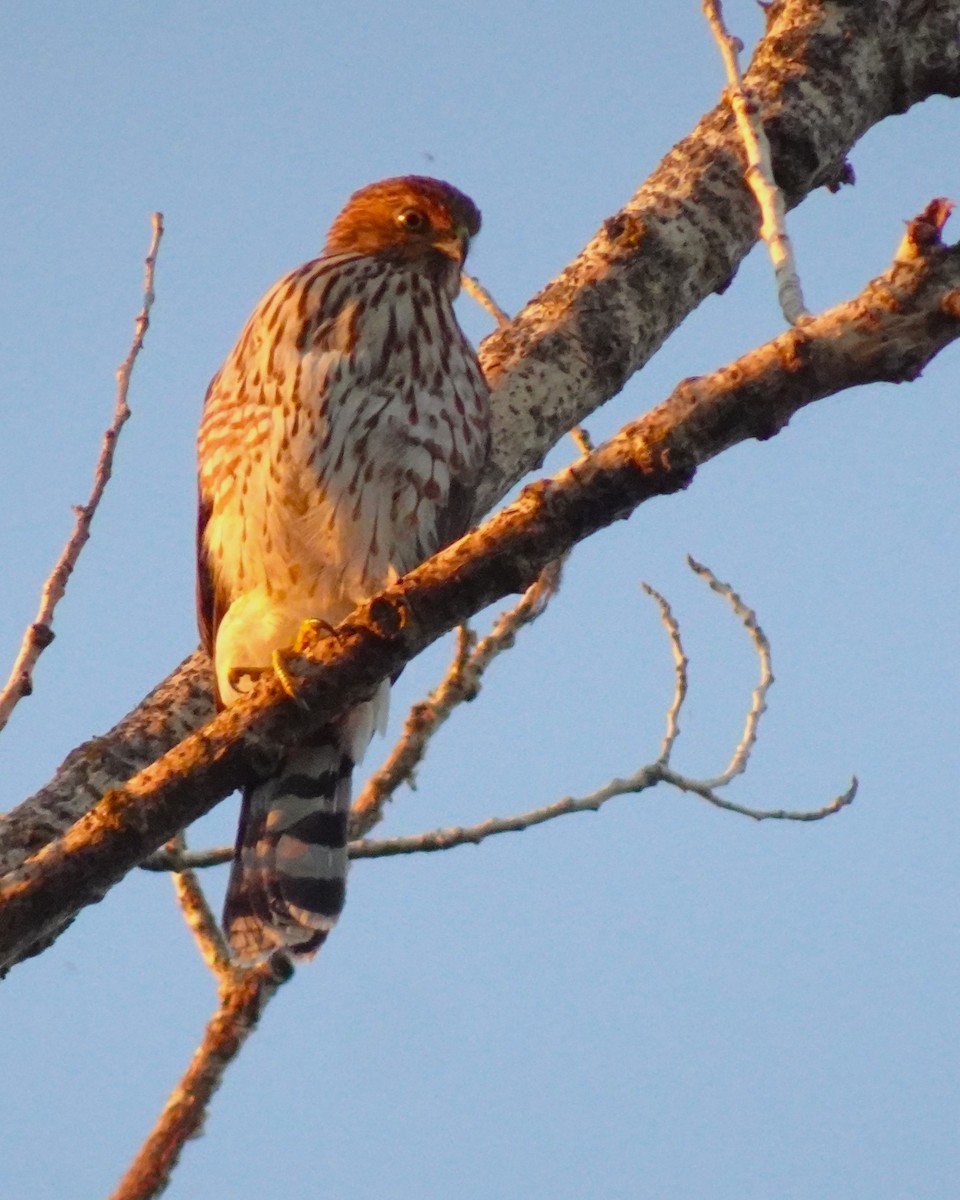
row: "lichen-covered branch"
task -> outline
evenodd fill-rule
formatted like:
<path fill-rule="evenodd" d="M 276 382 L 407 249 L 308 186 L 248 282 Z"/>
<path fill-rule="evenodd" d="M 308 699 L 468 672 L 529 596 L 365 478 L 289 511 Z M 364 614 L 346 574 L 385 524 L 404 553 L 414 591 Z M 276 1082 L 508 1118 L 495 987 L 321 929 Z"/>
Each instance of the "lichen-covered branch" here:
<path fill-rule="evenodd" d="M 363 698 L 433 641 L 494 601 L 529 586 L 543 567 L 595 531 L 627 515 L 645 500 L 689 486 L 699 466 L 742 440 L 771 438 L 804 406 L 860 383 L 911 380 L 936 353 L 960 335 L 960 248 L 943 246 L 938 238 L 946 207 L 936 201 L 913 223 L 893 265 L 854 299 L 813 318 L 709 376 L 683 381 L 668 400 L 560 473 L 525 489 L 515 503 L 360 607 L 331 636 L 318 634 L 303 647 L 301 703 L 293 702 L 276 680 L 266 678 L 246 697 L 97 804 L 64 835 L 0 881 L 0 965 L 18 960 L 38 939 L 54 935 L 73 914 L 94 901 L 137 863 L 257 772 L 257 766 Z"/>
<path fill-rule="evenodd" d="M 494 452 L 477 500 L 477 513 L 486 512 L 524 474 L 539 465 L 550 447 L 620 389 L 702 299 L 726 286 L 758 235 L 756 202 L 744 181 L 741 139 L 726 103 L 704 117 L 619 212 L 610 216 L 584 250 L 505 327 L 481 346 L 481 360 L 493 384 Z M 960 0 L 864 0 L 839 5 L 821 0 L 779 0 L 769 8 L 767 28 L 743 81 L 759 107 L 771 152 L 774 173 L 789 208 L 820 186 L 833 186 L 845 176 L 847 154 L 862 135 L 880 121 L 934 95 L 960 95 Z M 106 789 L 122 783 L 211 717 L 209 663 L 195 653 L 110 732 L 77 748 L 48 785 L 0 824 L 0 871 L 16 865 L 78 819 Z"/>
<path fill-rule="evenodd" d="M 478 496 L 478 511 L 485 512 L 523 475 L 538 468 L 554 443 L 619 391 L 703 299 L 727 286 L 758 237 L 761 216 L 744 174 L 743 138 L 725 101 L 701 119 L 689 136 L 676 145 L 620 211 L 607 218 L 582 252 L 505 327 L 487 338 L 480 349 L 483 368 L 495 386 L 494 459 Z M 849 151 L 870 127 L 934 94 L 960 95 L 960 0 L 845 0 L 778 0 L 769 7 L 766 33 L 758 44 L 743 82 L 758 108 L 771 151 L 773 172 L 788 210 L 821 185 L 832 187 L 846 176 Z"/>

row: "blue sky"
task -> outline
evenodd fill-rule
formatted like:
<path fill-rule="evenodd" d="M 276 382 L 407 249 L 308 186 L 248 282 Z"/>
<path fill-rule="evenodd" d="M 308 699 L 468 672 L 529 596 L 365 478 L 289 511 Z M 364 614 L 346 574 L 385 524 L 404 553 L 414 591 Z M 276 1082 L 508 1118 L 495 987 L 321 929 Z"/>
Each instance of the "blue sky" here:
<path fill-rule="evenodd" d="M 673 601 L 693 664 L 677 767 L 715 774 L 738 739 L 757 665 L 733 618 L 683 566 L 688 551 L 737 586 L 765 623 L 778 677 L 752 766 L 731 795 L 757 807 L 817 807 L 860 776 L 856 806 L 819 826 L 757 825 L 662 791 L 473 849 L 355 867 L 342 928 L 273 1004 L 215 1102 L 204 1137 L 187 1148 L 170 1197 L 546 1197 L 933 1200 L 960 1188 L 956 884 L 958 729 L 956 349 L 951 350 L 915 386 L 867 388 L 807 409 L 774 442 L 741 446 L 705 468 L 687 493 L 657 501 L 577 551 L 555 604 L 441 735 L 414 791 L 400 794 L 385 829 L 403 833 L 523 810 L 631 771 L 655 754 L 672 685 L 670 655 L 641 579 Z M 193 647 L 194 438 L 203 392 L 258 297 L 281 273 L 312 256 L 349 192 L 395 173 L 436 173 L 473 195 L 485 214 L 471 267 L 513 312 L 558 271 L 716 99 L 724 80 L 697 5 L 497 3 L 483 5 L 115 4 L 8 6 L 0 21 L 0 85 L 4 104 L 1 256 L 0 643 L 10 661 L 88 483 L 138 306 L 151 211 L 166 214 L 153 323 L 136 372 L 116 472 L 28 699 L 2 737 L 5 804 L 43 784 L 70 747 L 114 723 Z M 50 953 L 15 970 L 2 990 L 0 1192 L 38 1200 L 109 1193 L 187 1062 L 213 1005 L 213 989 L 161 877 L 134 875 L 76 923 Z M 790 220 L 809 305 L 818 309 L 851 295 L 888 264 L 906 220 L 935 195 L 960 196 L 955 110 L 937 100 L 870 133 L 852 154 L 857 187 L 812 197 Z M 782 328 L 767 260 L 753 253 L 724 297 L 710 298 L 614 403 L 588 423 L 598 438 L 663 398 L 679 378 L 711 370 Z M 394 698 L 395 723 L 442 669 L 445 646 L 406 671 Z M 195 844 L 232 839 L 233 801 L 204 821 Z M 761 29 L 754 4 L 728 2 L 727 21 L 748 43 Z M 467 300 L 461 319 L 477 341 L 490 320 Z"/>

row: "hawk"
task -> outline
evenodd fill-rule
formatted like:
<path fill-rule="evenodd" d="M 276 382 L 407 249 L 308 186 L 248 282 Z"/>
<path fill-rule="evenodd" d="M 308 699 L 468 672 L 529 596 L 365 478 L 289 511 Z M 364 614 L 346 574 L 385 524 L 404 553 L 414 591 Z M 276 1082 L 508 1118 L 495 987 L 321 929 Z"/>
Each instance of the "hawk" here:
<path fill-rule="evenodd" d="M 293 642 L 303 622 L 314 619 L 334 625 L 365 600 L 465 532 L 472 514 L 472 497 L 487 458 L 490 433 L 489 392 L 476 357 L 452 310 L 470 240 L 480 229 L 480 212 L 469 198 L 446 182 L 411 175 L 377 182 L 356 192 L 333 223 L 321 255 L 286 275 L 262 298 L 207 392 L 199 434 L 198 607 L 202 640 L 214 663 L 218 706 L 230 705 Z M 373 699 L 355 707 L 287 755 L 273 775 L 246 786 L 224 912 L 224 927 L 237 961 L 254 964 L 278 948 L 308 958 L 321 946 L 343 907 L 347 863 L 346 844 L 352 770 L 386 717 L 389 683 Z"/>

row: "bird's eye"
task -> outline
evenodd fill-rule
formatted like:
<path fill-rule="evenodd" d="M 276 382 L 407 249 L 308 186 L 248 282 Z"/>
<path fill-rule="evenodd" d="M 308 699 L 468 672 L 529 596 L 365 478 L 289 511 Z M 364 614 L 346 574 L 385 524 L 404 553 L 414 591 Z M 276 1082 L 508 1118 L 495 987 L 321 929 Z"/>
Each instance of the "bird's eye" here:
<path fill-rule="evenodd" d="M 399 213 L 397 217 L 397 222 L 405 231 L 413 233 L 418 233 L 423 231 L 427 228 L 429 223 L 425 214 L 420 210 L 413 208 L 408 208 Z"/>

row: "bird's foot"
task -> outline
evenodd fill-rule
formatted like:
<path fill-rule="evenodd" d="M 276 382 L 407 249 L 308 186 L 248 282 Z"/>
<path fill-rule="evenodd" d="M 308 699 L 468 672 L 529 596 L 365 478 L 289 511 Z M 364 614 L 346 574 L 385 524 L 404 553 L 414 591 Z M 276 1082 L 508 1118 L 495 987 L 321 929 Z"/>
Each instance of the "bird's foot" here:
<path fill-rule="evenodd" d="M 309 618 L 302 622 L 292 645 L 288 648 L 277 649 L 273 651 L 272 662 L 274 673 L 286 694 L 303 707 L 310 708 L 299 695 L 298 688 L 288 664 L 291 659 L 300 656 L 308 647 L 317 634 L 336 635 L 336 630 L 329 622 L 318 618 Z"/>

